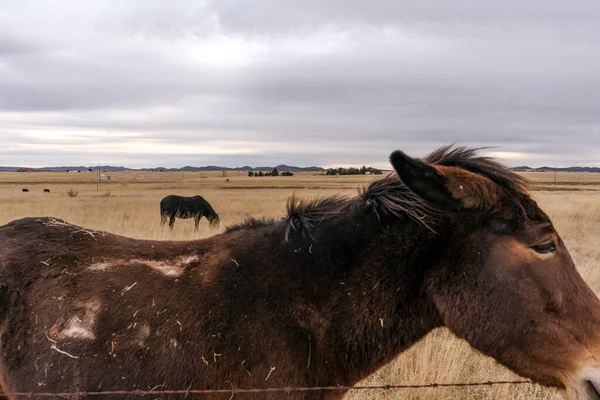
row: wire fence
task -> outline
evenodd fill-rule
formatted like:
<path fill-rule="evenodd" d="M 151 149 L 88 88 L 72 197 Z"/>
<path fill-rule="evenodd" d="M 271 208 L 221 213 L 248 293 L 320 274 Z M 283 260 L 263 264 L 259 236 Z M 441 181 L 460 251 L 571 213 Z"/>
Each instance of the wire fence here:
<path fill-rule="evenodd" d="M 70 398 L 74 397 L 99 396 L 126 396 L 167 395 L 182 395 L 187 396 L 192 395 L 229 394 L 231 400 L 238 394 L 281 393 L 307 392 L 346 391 L 357 391 L 380 390 L 386 391 L 397 390 L 435 388 L 488 386 L 503 385 L 534 385 L 535 383 L 529 380 L 516 380 L 512 381 L 499 381 L 452 383 L 414 384 L 400 385 L 360 386 L 335 386 L 313 387 L 281 387 L 267 388 L 245 389 L 232 387 L 228 389 L 197 389 L 175 390 L 144 390 L 122 391 L 67 392 L 20 392 L 0 393 L 0 398 L 6 398 L 10 396 L 28 397 L 30 398 L 63 397 Z"/>

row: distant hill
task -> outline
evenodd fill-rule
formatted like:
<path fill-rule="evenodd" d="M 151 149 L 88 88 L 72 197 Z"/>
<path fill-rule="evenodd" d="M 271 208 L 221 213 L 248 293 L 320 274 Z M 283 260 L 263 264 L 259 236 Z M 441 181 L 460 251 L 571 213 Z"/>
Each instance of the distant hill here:
<path fill-rule="evenodd" d="M 526 172 L 555 172 L 553 171 L 562 172 L 596 172 L 594 173 L 600 172 L 600 167 L 556 167 L 558 168 L 545 166 L 539 167 L 519 166 L 511 168 L 513 171 Z"/>
<path fill-rule="evenodd" d="M 511 170 L 516 171 L 528 171 L 534 168 L 527 166 L 519 166 L 517 167 L 512 167 Z"/>
<path fill-rule="evenodd" d="M 266 166 L 254 167 L 246 166 L 233 168 L 229 167 L 214 166 L 214 165 L 198 167 L 186 166 L 179 168 L 171 168 L 159 167 L 134 169 L 121 166 L 112 166 L 108 165 L 100 166 L 69 166 L 47 167 L 35 168 L 36 171 L 86 171 L 90 170 L 94 171 L 98 169 L 105 171 L 152 171 L 156 172 L 163 171 L 204 172 L 228 170 L 229 171 L 271 171 L 275 168 L 282 172 L 286 171 L 297 172 L 326 172 L 324 168 L 315 166 L 307 167 L 300 167 L 281 164 L 274 167 Z M 22 167 L 0 166 L 0 171 L 16 171 L 24 168 Z"/>
<path fill-rule="evenodd" d="M 12 172 L 20 170 L 51 171 L 86 171 L 90 170 L 95 171 L 99 168 L 100 170 L 113 172 L 118 171 L 149 171 L 153 172 L 168 171 L 175 172 L 179 171 L 188 172 L 201 172 L 220 171 L 224 170 L 231 171 L 271 171 L 275 168 L 281 172 L 287 171 L 292 172 L 326 172 L 333 169 L 328 169 L 316 166 L 304 167 L 293 166 L 281 164 L 274 167 L 268 166 L 250 167 L 252 166 L 233 167 L 225 167 L 212 165 L 199 167 L 189 166 L 178 168 L 155 167 L 151 168 L 141 168 L 137 169 L 120 166 L 103 165 L 99 166 L 64 166 L 35 168 L 35 169 L 17 166 L 0 166 L 0 171 Z M 545 166 L 540 167 L 520 166 L 510 168 L 511 170 L 523 172 L 524 171 L 549 172 L 557 171 L 560 172 L 600 172 L 600 167 L 561 167 L 557 168 Z"/>

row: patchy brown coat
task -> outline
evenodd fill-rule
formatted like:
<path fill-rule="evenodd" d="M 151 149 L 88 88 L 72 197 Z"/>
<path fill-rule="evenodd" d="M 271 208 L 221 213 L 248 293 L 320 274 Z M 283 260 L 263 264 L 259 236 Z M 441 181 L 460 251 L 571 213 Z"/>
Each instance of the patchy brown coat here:
<path fill-rule="evenodd" d="M 376 182 L 354 199 L 327 198 L 308 202 L 289 201 L 287 218 L 279 221 L 252 220 L 206 240 L 180 242 L 137 240 L 85 229 L 50 217 L 20 219 L 0 228 L 0 318 L 2 322 L 0 369 L 4 387 L 10 391 L 71 391 L 212 389 L 351 385 L 380 368 L 437 326 L 445 325 L 475 347 L 523 375 L 550 386 L 568 387 L 575 395 L 598 385 L 595 373 L 583 372 L 598 367 L 588 355 L 598 342 L 595 332 L 600 325 L 599 301 L 578 275 L 567 252 L 545 215 L 526 194 L 523 180 L 494 162 L 475 155 L 472 150 L 446 148 L 433 153 L 425 162 L 394 152 L 391 160 L 398 174 Z M 324 399 L 340 398 L 340 393 L 294 393 L 285 398 Z M 537 252 L 548 239 L 556 246 L 551 254 Z M 279 394 L 244 396 L 244 398 L 281 398 Z"/>

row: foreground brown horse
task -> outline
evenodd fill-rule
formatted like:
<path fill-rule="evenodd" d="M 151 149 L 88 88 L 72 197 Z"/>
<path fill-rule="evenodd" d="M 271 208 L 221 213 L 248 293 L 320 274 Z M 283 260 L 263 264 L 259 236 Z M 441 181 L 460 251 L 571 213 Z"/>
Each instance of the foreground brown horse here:
<path fill-rule="evenodd" d="M 493 161 L 478 156 L 471 150 L 442 148 L 421 161 L 395 151 L 390 159 L 397 174 L 374 182 L 355 199 L 327 198 L 307 202 L 289 201 L 287 217 L 279 221 L 252 220 L 205 240 L 178 242 L 136 240 L 81 228 L 53 218 L 25 218 L 0 228 L 0 267 L 2 339 L 0 372 L 6 391 L 35 392 L 232 388 L 351 385 L 377 370 L 438 326 L 444 325 L 477 349 L 520 374 L 542 384 L 566 389 L 571 398 L 597 399 L 600 386 L 600 302 L 578 274 L 566 248 L 547 217 L 527 194 L 522 179 Z M 284 398 L 333 399 L 343 396 L 338 392 L 291 393 Z M 282 394 L 262 394 L 251 398 L 281 398 Z"/>

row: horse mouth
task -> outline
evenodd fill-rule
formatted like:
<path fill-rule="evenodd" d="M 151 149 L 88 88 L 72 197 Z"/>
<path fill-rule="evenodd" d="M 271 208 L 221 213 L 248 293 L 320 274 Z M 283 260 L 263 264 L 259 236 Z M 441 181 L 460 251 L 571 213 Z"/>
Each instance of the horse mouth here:
<path fill-rule="evenodd" d="M 585 383 L 587 391 L 590 395 L 590 399 L 600 399 L 600 393 L 594 384 L 589 380 L 585 380 Z"/>
<path fill-rule="evenodd" d="M 219 217 L 218 217 L 211 219 L 209 222 L 210 227 L 213 228 L 218 228 L 220 223 L 220 221 Z"/>

